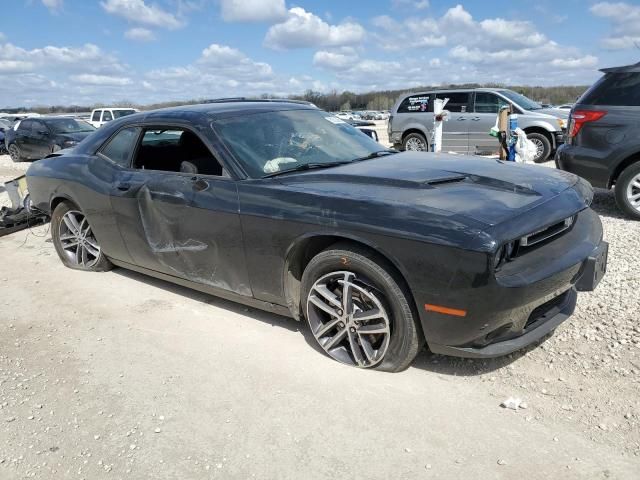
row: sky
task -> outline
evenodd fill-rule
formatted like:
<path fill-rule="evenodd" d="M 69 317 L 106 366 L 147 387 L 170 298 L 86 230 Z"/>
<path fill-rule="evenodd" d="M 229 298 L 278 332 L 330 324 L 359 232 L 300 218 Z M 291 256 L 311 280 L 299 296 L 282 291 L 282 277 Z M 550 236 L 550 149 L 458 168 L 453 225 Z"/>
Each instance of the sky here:
<path fill-rule="evenodd" d="M 134 0 L 1 0 L 0 43 L 0 107 L 132 102 L 137 104 L 216 97 L 299 94 L 309 89 L 322 92 L 350 90 L 356 92 L 406 88 L 444 83 L 495 82 L 514 85 L 587 85 L 599 78 L 598 68 L 640 62 L 640 0 L 613 1 L 581 0 Z"/>

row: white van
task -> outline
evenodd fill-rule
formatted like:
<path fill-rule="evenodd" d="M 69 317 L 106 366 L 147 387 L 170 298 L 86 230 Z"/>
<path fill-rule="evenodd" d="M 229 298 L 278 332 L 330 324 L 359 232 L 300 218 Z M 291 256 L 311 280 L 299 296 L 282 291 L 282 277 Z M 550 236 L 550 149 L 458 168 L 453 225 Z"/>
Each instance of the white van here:
<path fill-rule="evenodd" d="M 91 124 L 97 128 L 112 120 L 138 112 L 139 110 L 132 108 L 121 108 L 117 107 L 113 108 L 109 107 L 110 108 L 101 108 L 93 110 L 89 122 Z"/>

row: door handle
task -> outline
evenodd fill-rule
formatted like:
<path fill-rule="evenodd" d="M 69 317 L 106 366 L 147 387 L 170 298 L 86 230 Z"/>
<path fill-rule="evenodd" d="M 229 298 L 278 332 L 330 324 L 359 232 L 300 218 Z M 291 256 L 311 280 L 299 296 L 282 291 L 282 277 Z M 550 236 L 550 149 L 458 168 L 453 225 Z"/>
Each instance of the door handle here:
<path fill-rule="evenodd" d="M 209 188 L 209 184 L 206 180 L 202 179 L 198 179 L 197 177 L 193 177 L 192 180 L 194 181 L 193 185 L 193 189 L 196 191 L 203 191 Z"/>
<path fill-rule="evenodd" d="M 462 121 L 466 120 L 466 118 L 462 117 L 458 117 L 457 119 L 458 121 Z"/>
<path fill-rule="evenodd" d="M 127 191 L 131 188 L 131 184 L 128 182 L 122 182 L 117 185 L 117 189 L 121 191 Z"/>
<path fill-rule="evenodd" d="M 472 121 L 479 121 L 480 119 L 479 117 L 476 117 L 472 118 Z"/>

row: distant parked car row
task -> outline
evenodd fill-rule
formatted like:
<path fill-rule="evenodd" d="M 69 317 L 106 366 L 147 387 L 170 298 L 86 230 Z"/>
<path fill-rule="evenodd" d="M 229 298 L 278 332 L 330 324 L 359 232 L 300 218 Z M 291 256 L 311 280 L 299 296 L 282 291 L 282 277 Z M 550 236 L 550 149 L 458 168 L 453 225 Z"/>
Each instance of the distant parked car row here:
<path fill-rule="evenodd" d="M 388 119 L 390 115 L 388 111 L 356 111 L 358 112 L 350 111 L 343 111 L 334 113 L 336 116 L 344 120 L 384 120 Z"/>

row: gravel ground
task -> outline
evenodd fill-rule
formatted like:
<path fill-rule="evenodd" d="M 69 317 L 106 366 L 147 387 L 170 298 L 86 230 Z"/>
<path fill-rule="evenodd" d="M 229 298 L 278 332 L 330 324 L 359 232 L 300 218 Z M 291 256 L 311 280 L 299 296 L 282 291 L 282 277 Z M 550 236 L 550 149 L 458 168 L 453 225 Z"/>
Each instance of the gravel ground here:
<path fill-rule="evenodd" d="M 421 354 L 412 368 L 400 374 L 363 372 L 336 364 L 311 347 L 304 328 L 295 322 L 118 269 L 105 274 L 87 274 L 64 269 L 56 258 L 46 226 L 0 238 L 0 292 L 0 478 L 325 478 L 329 477 L 386 478 L 637 478 L 640 467 L 640 275 L 640 223 L 623 219 L 617 210 L 611 192 L 596 191 L 594 208 L 601 216 L 610 250 L 608 273 L 594 293 L 580 294 L 575 315 L 538 346 L 505 358 L 480 361 Z M 0 157 L 0 180 L 18 175 L 27 165 L 13 165 L 7 157 Z M 523 399 L 527 408 L 513 412 L 498 405 L 509 396 Z"/>

